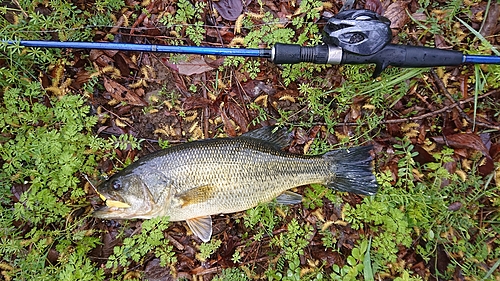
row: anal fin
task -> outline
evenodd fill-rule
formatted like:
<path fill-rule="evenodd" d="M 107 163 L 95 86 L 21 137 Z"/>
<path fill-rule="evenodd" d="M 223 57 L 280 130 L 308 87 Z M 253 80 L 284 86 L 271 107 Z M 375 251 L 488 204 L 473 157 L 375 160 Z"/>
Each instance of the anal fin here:
<path fill-rule="evenodd" d="M 192 232 L 204 242 L 208 242 L 210 240 L 212 233 L 212 223 L 211 216 L 205 216 L 203 217 L 199 217 L 186 220 L 187 223 Z"/>
<path fill-rule="evenodd" d="M 285 191 L 276 198 L 278 203 L 286 205 L 291 205 L 298 204 L 302 202 L 302 196 L 299 194 L 289 191 Z"/>

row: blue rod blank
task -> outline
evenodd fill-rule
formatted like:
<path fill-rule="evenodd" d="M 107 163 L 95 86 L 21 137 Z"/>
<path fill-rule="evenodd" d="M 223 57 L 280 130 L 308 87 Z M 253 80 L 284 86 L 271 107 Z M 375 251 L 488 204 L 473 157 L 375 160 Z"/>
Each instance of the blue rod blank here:
<path fill-rule="evenodd" d="M 481 64 L 500 64 L 500 56 L 477 55 L 464 55 L 463 57 L 463 61 L 464 63 Z"/>
<path fill-rule="evenodd" d="M 259 57 L 270 58 L 270 50 L 264 49 L 227 48 L 217 47 L 180 46 L 160 45 L 150 45 L 127 43 L 94 42 L 70 42 L 48 41 L 22 41 L 8 41 L 9 44 L 18 44 L 27 47 L 54 48 L 63 48 L 86 49 L 116 50 L 127 51 L 159 52 L 166 53 L 191 54 L 207 55 L 230 56 Z"/>

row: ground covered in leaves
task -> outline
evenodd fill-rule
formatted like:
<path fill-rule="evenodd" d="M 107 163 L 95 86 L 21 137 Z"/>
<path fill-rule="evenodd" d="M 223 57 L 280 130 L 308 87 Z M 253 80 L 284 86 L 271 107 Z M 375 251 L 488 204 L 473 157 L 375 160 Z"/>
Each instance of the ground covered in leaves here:
<path fill-rule="evenodd" d="M 92 50 L 49 50 L 22 48 L 3 43 L 0 56 L 1 114 L 0 156 L 3 167 L 0 177 L 0 279 L 9 280 L 95 280 L 251 280 L 500 280 L 499 168 L 500 148 L 500 67 L 475 65 L 429 69 L 387 69 L 378 79 L 372 79 L 373 66 L 276 65 L 264 59 Z M 335 148 L 372 144 L 375 168 L 380 186 L 379 194 L 371 198 L 333 191 L 317 185 L 296 188 L 305 197 L 302 205 L 282 206 L 271 202 L 242 213 L 214 216 L 214 237 L 207 244 L 192 235 L 184 222 L 169 223 L 163 220 L 102 221 L 91 217 L 91 212 L 103 204 L 89 183 L 100 181 L 146 154 L 168 146 L 200 139 L 239 135 L 253 129 L 274 124 L 290 128 L 294 137 L 288 151 L 300 154 L 320 154 Z M 325 19 L 339 13 L 341 1 L 196 1 L 54 1 L 3 1 L 1 39 L 25 39 L 266 48 L 276 43 L 319 44 Z M 500 5 L 495 1 L 370 1 L 358 1 L 356 7 L 374 10 L 392 20 L 393 43 L 429 46 L 478 54 L 498 54 Z"/>

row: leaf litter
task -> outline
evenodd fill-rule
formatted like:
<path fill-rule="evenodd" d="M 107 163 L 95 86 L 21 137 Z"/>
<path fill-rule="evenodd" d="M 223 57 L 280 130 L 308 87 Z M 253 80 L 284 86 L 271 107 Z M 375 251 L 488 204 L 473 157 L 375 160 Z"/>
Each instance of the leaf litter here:
<path fill-rule="evenodd" d="M 257 79 L 238 79 L 234 77 L 247 77 L 243 69 L 231 69 L 226 87 L 215 86 L 223 72 L 215 65 L 200 56 L 188 56 L 184 61 L 170 56 L 117 51 L 112 52 L 93 50 L 89 54 L 90 65 L 76 61 L 74 87 L 79 88 L 93 77 L 85 68 L 92 65 L 101 70 L 97 78 L 103 87 L 93 93 L 89 101 L 96 108 L 104 108 L 107 117 L 102 119 L 98 133 L 104 137 L 128 134 L 147 141 L 146 150 L 138 151 L 116 149 L 118 157 L 123 162 L 159 148 L 157 139 L 166 139 L 175 144 L 199 137 L 236 136 L 258 126 L 275 123 L 268 120 L 254 121 L 260 113 L 249 107 L 252 102 L 258 103 L 268 115 L 278 117 L 278 110 L 294 112 L 288 121 L 300 121 L 299 113 L 305 110 L 298 101 L 306 98 L 299 90 L 297 82 L 283 88 L 274 66 L 262 62 Z M 173 244 L 177 262 L 172 268 L 159 266 L 159 258 L 147 256 L 142 263 L 133 262 L 131 267 L 143 272 L 145 278 L 152 280 L 172 280 L 183 277 L 191 279 L 198 274 L 208 281 L 223 269 L 237 265 L 251 266 L 255 274 L 263 273 L 273 261 L 269 254 L 280 256 L 270 244 L 271 238 L 286 230 L 286 222 L 296 217 L 313 225 L 321 224 L 320 216 L 331 222 L 343 222 L 340 206 L 322 198 L 323 205 L 313 211 L 296 205 L 274 229 L 273 233 L 263 235 L 260 241 L 241 237 L 242 232 L 256 235 L 256 231 L 246 227 L 242 220 L 233 220 L 234 215 L 225 215 L 214 218 L 214 236 L 223 241 L 223 246 L 204 263 L 197 259 L 196 239 L 187 234 L 183 223 L 172 223 L 165 235 Z M 453 160 L 444 167 L 453 174 L 478 152 L 485 159 L 479 167 L 480 174 L 487 175 L 494 171 L 500 155 L 499 134 L 493 132 L 482 138 L 461 119 L 459 112 L 448 103 L 421 97 L 416 91 L 401 98 L 392 109 L 395 114 L 387 122 L 383 131 L 374 139 L 376 152 L 391 154 L 394 139 L 406 137 L 414 144 L 419 156 L 414 159 L 422 165 L 434 161 L 432 153 L 445 146 L 455 149 Z M 316 228 L 300 261 L 304 266 L 309 261 L 322 261 L 324 268 L 346 264 L 345 258 L 365 231 L 353 229 L 349 224 L 332 223 L 325 228 L 340 238 L 336 244 L 340 251 L 331 251 L 324 247 L 322 234 Z M 354 126 L 350 125 L 366 114 L 365 100 L 354 100 L 349 109 L 339 115 L 341 122 L 338 135 L 330 134 L 318 121 L 308 130 L 298 127 L 293 130 L 293 140 L 289 150 L 295 153 L 308 153 L 315 139 L 326 139 L 331 146 L 340 142 L 341 136 L 352 136 L 356 134 Z M 243 11 L 243 2 L 238 0 L 220 0 L 213 3 L 220 17 L 215 22 L 223 28 L 209 28 L 206 37 L 220 44 L 228 44 L 236 35 L 231 27 Z M 133 222 L 125 226 L 117 222 L 99 222 L 94 227 L 102 231 L 102 244 L 92 251 L 92 257 L 98 264 L 113 254 L 113 248 L 123 240 L 118 232 L 124 230 L 129 237 L 140 226 L 140 222 Z M 413 265 L 412 270 L 422 277 L 444 272 L 450 263 L 449 257 L 442 246 L 437 247 L 436 255 L 427 262 L 417 255 L 415 249 L 401 246 L 398 255 L 401 261 Z M 415 1 L 366 1 L 366 7 L 382 12 L 392 20 L 391 28 L 400 31 L 410 23 L 409 13 L 424 20 L 413 8 Z M 129 34 L 139 33 L 140 27 L 153 27 L 161 11 L 154 0 L 146 7 L 147 13 L 141 13 L 133 24 Z M 481 31 L 485 37 L 499 32 L 499 24 L 495 17 L 499 12 L 498 4 L 494 3 Z M 297 11 L 285 2 L 266 1 L 265 7 L 274 13 L 292 17 Z M 418 116 L 449 106 L 448 114 L 439 117 L 443 120 L 427 119 L 413 121 L 399 116 Z M 467 93 L 459 73 L 450 73 L 448 88 L 458 93 Z M 393 154 L 377 168 L 381 171 L 388 170 L 397 178 L 398 172 L 397 159 Z M 320 74 L 332 78 L 330 82 L 338 86 L 342 83 L 342 74 L 330 69 Z M 349 205 L 360 205 L 361 197 L 346 194 L 341 199 Z M 13 196 L 18 200 L 27 187 L 13 186 Z M 251 3 L 244 7 L 257 15 L 261 12 L 258 4 Z M 455 212 L 464 206 L 462 202 L 455 202 L 446 207 Z M 104 161 L 100 167 L 105 173 L 113 169 L 114 164 Z M 485 121 L 498 125 L 491 112 L 484 112 Z M 242 259 L 238 264 L 231 260 L 236 251 L 242 252 Z M 434 126 L 443 126 L 443 135 L 433 134 Z M 342 3 L 338 0 L 328 13 L 338 11 Z M 445 46 L 442 36 L 436 36 L 436 44 Z M 490 95 L 494 99 L 500 98 L 500 93 Z M 189 91 L 191 85 L 198 87 L 196 91 Z M 473 6 L 484 12 L 485 6 Z M 101 71 L 112 65 L 113 71 Z M 150 68 L 156 75 L 142 70 Z M 201 90 L 204 86 L 207 92 L 204 96 Z M 202 124 L 207 124 L 207 130 L 202 130 Z M 301 187 L 298 191 L 303 194 L 305 187 Z M 462 280 L 457 272 L 455 280 Z M 123 32 L 119 28 L 113 31 L 117 33 Z M 428 80 L 421 83 L 433 83 Z"/>

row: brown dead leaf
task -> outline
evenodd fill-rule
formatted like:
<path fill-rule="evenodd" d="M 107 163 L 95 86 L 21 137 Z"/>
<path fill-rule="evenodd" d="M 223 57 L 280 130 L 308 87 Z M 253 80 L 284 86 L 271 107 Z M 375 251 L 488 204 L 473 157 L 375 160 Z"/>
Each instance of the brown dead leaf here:
<path fill-rule="evenodd" d="M 221 107 L 220 113 L 224 126 L 224 131 L 231 137 L 236 137 L 236 129 L 234 125 L 226 113 L 224 109 L 223 110 L 221 105 Z"/>
<path fill-rule="evenodd" d="M 494 168 L 493 160 L 490 155 L 488 149 L 483 141 L 479 135 L 471 133 L 465 133 L 463 134 L 454 134 L 446 136 L 446 140 L 442 137 L 433 137 L 434 141 L 441 144 L 446 144 L 453 148 L 464 149 L 472 149 L 478 151 L 482 153 L 484 157 L 480 162 L 478 169 L 481 175 L 486 175 L 492 172 Z"/>
<path fill-rule="evenodd" d="M 499 20 L 500 16 L 500 4 L 496 1 L 492 1 L 492 3 L 489 9 L 488 14 L 485 21 L 483 26 L 480 32 L 484 37 L 488 37 L 494 34 L 494 33 L 497 29 L 497 24 Z"/>
<path fill-rule="evenodd" d="M 90 78 L 90 73 L 85 70 L 81 69 L 76 74 L 76 79 L 72 81 L 71 87 L 78 89 L 80 89 Z"/>
<path fill-rule="evenodd" d="M 383 14 L 383 6 L 380 0 L 367 0 L 365 4 L 365 9 L 373 11 L 379 14 Z"/>
<path fill-rule="evenodd" d="M 240 128 L 241 132 L 244 133 L 248 131 L 248 121 L 243 112 L 243 110 L 240 106 L 233 102 L 226 102 L 226 107 L 228 114 L 235 122 Z"/>
<path fill-rule="evenodd" d="M 445 49 L 449 47 L 446 43 L 445 37 L 439 34 L 436 34 L 435 37 L 435 47 L 438 48 Z"/>
<path fill-rule="evenodd" d="M 105 67 L 113 64 L 114 62 L 114 60 L 110 57 L 106 55 L 103 51 L 99 50 L 91 50 L 90 53 L 90 60 L 95 62 L 98 66 L 103 67 Z"/>
<path fill-rule="evenodd" d="M 300 145 L 304 144 L 310 140 L 309 136 L 306 130 L 305 131 L 302 127 L 298 127 L 294 130 L 295 134 L 295 143 Z"/>
<path fill-rule="evenodd" d="M 170 268 L 168 267 L 160 266 L 160 260 L 156 258 L 148 262 L 147 263 L 144 270 L 144 277 L 148 280 L 164 280 L 168 281 L 173 280 L 177 280 L 171 275 Z"/>
<path fill-rule="evenodd" d="M 122 53 L 118 53 L 114 58 L 116 63 L 115 66 L 119 69 L 121 74 L 125 77 L 129 76 L 130 72 L 130 69 L 126 61 L 123 56 L 119 55 Z"/>
<path fill-rule="evenodd" d="M 203 108 L 210 106 L 213 102 L 209 99 L 198 96 L 193 96 L 185 99 L 182 104 L 182 108 L 186 111 L 194 109 Z"/>
<path fill-rule="evenodd" d="M 190 76 L 190 75 L 199 74 L 215 69 L 207 64 L 203 58 L 198 55 L 189 56 L 187 60 L 174 63 L 168 62 L 170 61 L 165 61 L 165 64 L 175 71 L 176 71 L 180 74 Z"/>
<path fill-rule="evenodd" d="M 406 11 L 408 9 L 408 5 L 411 1 L 397 1 L 393 3 L 389 5 L 389 6 L 383 15 L 384 16 L 388 18 L 391 22 L 390 28 L 393 29 L 399 29 L 403 27 L 409 20 L 409 18 Z"/>
<path fill-rule="evenodd" d="M 417 144 L 416 144 L 414 148 L 414 151 L 418 152 L 418 155 L 414 157 L 414 160 L 422 165 L 426 164 L 427 163 L 435 161 L 434 157 L 421 146 Z"/>
<path fill-rule="evenodd" d="M 251 80 L 243 84 L 243 88 L 248 95 L 253 98 L 257 97 L 263 93 L 270 95 L 274 94 L 276 91 L 274 87 L 261 81 L 253 80 Z"/>
<path fill-rule="evenodd" d="M 230 21 L 235 21 L 241 14 L 243 10 L 243 5 L 241 0 L 221 0 L 219 1 L 215 1 L 214 0 L 213 5 L 217 11 L 222 17 L 223 18 Z"/>
<path fill-rule="evenodd" d="M 207 39 L 212 38 L 216 43 L 219 39 L 219 35 L 220 36 L 225 44 L 229 44 L 233 39 L 235 36 L 233 32 L 234 31 L 229 30 L 229 27 L 225 26 L 224 25 L 221 29 L 220 27 L 214 28 L 206 28 L 206 33 Z"/>
<path fill-rule="evenodd" d="M 107 92 L 116 100 L 120 102 L 125 102 L 132 105 L 141 106 L 145 106 L 148 104 L 134 93 L 122 85 L 115 81 L 104 77 L 104 86 Z"/>
<path fill-rule="evenodd" d="M 489 152 L 479 135 L 471 133 L 464 133 L 462 134 L 457 134 L 447 135 L 445 141 L 444 137 L 433 137 L 433 140 L 440 144 L 446 144 L 454 148 L 467 148 L 476 150 L 482 152 L 484 156 L 488 155 L 489 157 Z"/>

